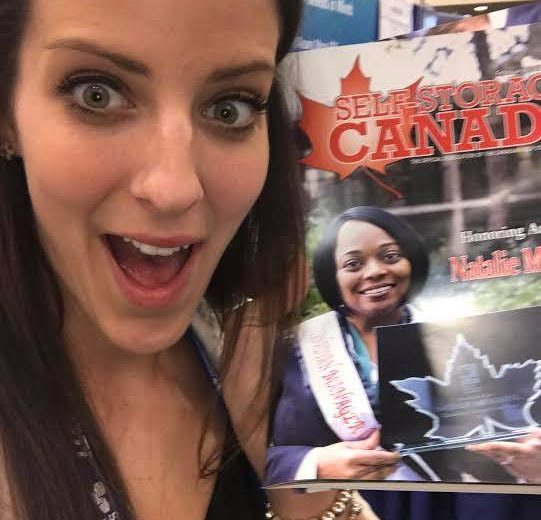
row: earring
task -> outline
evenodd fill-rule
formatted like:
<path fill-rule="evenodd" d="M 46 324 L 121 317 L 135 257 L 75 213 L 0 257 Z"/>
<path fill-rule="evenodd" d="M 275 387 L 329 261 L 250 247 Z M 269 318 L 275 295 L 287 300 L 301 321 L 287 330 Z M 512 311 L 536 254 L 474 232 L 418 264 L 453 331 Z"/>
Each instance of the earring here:
<path fill-rule="evenodd" d="M 15 155 L 15 151 L 13 147 L 9 142 L 4 142 L 0 147 L 0 157 L 4 158 L 7 161 L 11 161 Z"/>

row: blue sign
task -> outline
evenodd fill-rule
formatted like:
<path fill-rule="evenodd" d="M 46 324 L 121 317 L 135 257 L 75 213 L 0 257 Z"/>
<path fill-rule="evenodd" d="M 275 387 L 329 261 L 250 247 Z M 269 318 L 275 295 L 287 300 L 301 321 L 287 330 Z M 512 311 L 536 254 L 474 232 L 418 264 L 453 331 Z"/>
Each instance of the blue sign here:
<path fill-rule="evenodd" d="M 294 50 L 302 50 L 341 45 L 361 43 L 377 40 L 378 14 L 378 0 L 305 0 L 305 10 L 301 29 L 294 45 Z"/>

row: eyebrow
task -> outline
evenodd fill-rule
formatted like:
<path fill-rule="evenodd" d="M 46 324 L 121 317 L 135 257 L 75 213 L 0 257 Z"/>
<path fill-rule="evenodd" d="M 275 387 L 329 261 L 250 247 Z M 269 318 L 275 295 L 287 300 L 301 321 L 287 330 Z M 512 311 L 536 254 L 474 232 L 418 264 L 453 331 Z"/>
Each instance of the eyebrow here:
<path fill-rule="evenodd" d="M 365 254 L 362 250 L 356 249 L 352 249 L 354 250 L 349 250 L 341 254 L 341 257 L 348 255 L 358 255 L 362 256 Z M 397 246 L 399 249 L 400 247 L 398 243 L 393 241 L 394 242 L 387 242 L 382 244 L 377 247 L 378 252 L 383 249 L 388 247 Z"/>
<path fill-rule="evenodd" d="M 210 75 L 208 79 L 211 82 L 217 82 L 234 79 L 240 76 L 261 72 L 267 72 L 274 75 L 276 70 L 274 64 L 264 60 L 255 60 L 251 62 L 240 66 L 225 67 L 217 70 Z"/>
<path fill-rule="evenodd" d="M 133 73 L 140 74 L 147 77 L 151 76 L 150 69 L 144 63 L 115 52 L 106 49 L 94 42 L 73 38 L 62 38 L 54 41 L 44 47 L 49 50 L 60 49 L 66 49 L 89 53 L 101 57 L 110 61 L 120 68 Z M 276 69 L 273 63 L 263 60 L 255 60 L 244 65 L 221 68 L 211 73 L 207 81 L 216 82 L 230 80 L 245 75 L 260 72 L 268 72 L 274 75 Z"/>
<path fill-rule="evenodd" d="M 140 74 L 148 77 L 151 75 L 150 70 L 146 65 L 138 61 L 118 53 L 107 50 L 96 43 L 79 39 L 69 38 L 62 38 L 54 41 L 44 47 L 49 50 L 60 49 L 67 49 L 90 53 L 108 60 L 115 64 L 120 68 L 130 72 Z"/>

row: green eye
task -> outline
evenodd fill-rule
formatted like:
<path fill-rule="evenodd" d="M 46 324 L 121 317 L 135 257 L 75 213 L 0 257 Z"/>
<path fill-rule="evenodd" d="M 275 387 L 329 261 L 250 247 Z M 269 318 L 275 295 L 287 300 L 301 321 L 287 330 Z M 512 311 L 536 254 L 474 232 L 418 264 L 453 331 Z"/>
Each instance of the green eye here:
<path fill-rule="evenodd" d="M 122 93 L 124 89 L 121 83 L 117 80 L 107 76 L 88 73 L 83 75 L 77 75 L 70 77 L 64 79 L 56 88 L 59 93 L 68 100 L 71 107 L 80 110 L 86 114 L 99 116 L 112 115 L 117 112 L 133 108 L 135 105 Z"/>
<path fill-rule="evenodd" d="M 205 113 L 205 115 L 225 125 L 235 127 L 245 127 L 250 125 L 255 121 L 256 115 L 255 109 L 248 102 L 237 100 L 222 100 L 213 104 Z"/>
<path fill-rule="evenodd" d="M 215 101 L 202 112 L 204 116 L 225 127 L 237 129 L 243 129 L 248 128 L 254 125 L 259 115 L 265 112 L 267 107 L 266 103 L 256 96 L 239 93 Z"/>
<path fill-rule="evenodd" d="M 85 108 L 102 111 L 107 110 L 112 110 L 120 108 L 126 105 L 126 100 L 122 95 L 112 88 L 102 83 L 81 83 L 73 88 L 73 96 L 75 101 Z"/>
<path fill-rule="evenodd" d="M 228 125 L 234 125 L 241 119 L 241 125 L 243 120 L 249 121 L 251 113 L 244 107 L 237 106 L 238 102 L 221 101 L 215 105 L 212 111 L 212 114 L 214 118 Z M 243 113 L 243 109 L 248 113 Z"/>
<path fill-rule="evenodd" d="M 111 97 L 109 93 L 105 87 L 101 85 L 92 85 L 84 86 L 84 89 L 82 94 L 82 98 L 87 106 L 98 109 L 105 109 L 109 105 Z"/>

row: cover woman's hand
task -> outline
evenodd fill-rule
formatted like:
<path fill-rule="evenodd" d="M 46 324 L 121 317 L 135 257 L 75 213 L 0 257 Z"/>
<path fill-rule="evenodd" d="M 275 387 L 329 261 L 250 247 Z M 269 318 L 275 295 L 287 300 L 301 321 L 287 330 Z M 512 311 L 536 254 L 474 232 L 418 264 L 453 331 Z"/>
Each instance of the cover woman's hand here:
<path fill-rule="evenodd" d="M 504 442 L 491 442 L 468 446 L 467 450 L 487 456 L 505 468 L 505 470 L 518 479 L 523 479 L 530 483 L 541 483 L 541 428 L 538 428 L 531 434 L 514 442 L 502 441 Z"/>
<path fill-rule="evenodd" d="M 318 469 L 317 478 L 322 479 L 347 479 L 370 480 L 380 480 L 384 479 L 393 472 L 400 456 L 396 453 L 378 449 L 380 438 L 379 431 L 374 431 L 370 436 L 363 440 L 357 441 L 344 441 L 318 449 Z"/>

